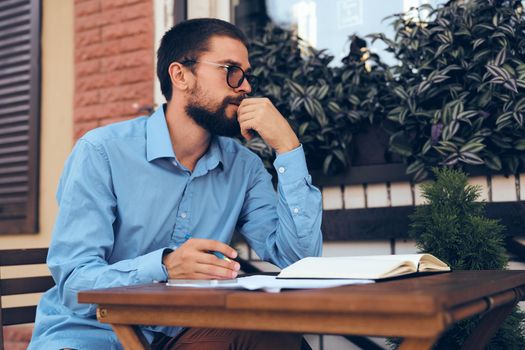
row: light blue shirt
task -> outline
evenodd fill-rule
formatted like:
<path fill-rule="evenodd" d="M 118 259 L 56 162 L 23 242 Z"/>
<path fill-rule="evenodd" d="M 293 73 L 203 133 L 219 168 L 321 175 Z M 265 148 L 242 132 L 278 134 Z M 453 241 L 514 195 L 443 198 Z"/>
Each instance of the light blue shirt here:
<path fill-rule="evenodd" d="M 57 285 L 44 294 L 38 306 L 35 328 L 29 350 L 71 348 L 80 350 L 103 349 L 122 349 L 110 326 L 99 323 L 96 319 L 96 305 L 77 304 L 77 293 L 82 290 L 141 284 L 165 280 L 167 276 L 162 261 L 162 252 L 182 244 L 187 233 L 196 238 L 207 238 L 229 243 L 235 230 L 241 233 L 250 245 L 262 259 L 284 267 L 304 257 L 321 255 L 322 245 L 321 223 L 322 211 L 321 193 L 311 184 L 302 147 L 277 156 L 274 163 L 278 176 L 277 194 L 259 157 L 233 139 L 213 136 L 209 149 L 197 163 L 192 173 L 178 162 L 173 150 L 162 106 L 151 117 L 141 117 L 90 131 L 78 141 L 66 163 L 57 191 L 59 212 L 54 229 L 47 262 Z M 144 335 L 152 342 L 153 330 L 174 336 L 180 332 L 181 327 L 143 327 Z"/>

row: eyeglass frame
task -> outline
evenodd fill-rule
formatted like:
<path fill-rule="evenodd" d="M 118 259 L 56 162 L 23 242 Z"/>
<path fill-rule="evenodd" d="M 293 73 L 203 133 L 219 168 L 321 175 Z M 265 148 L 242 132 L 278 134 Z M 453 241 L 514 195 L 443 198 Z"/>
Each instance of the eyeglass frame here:
<path fill-rule="evenodd" d="M 180 63 L 183 65 L 187 65 L 189 63 L 202 63 L 216 66 L 225 69 L 227 73 L 226 80 L 228 86 L 233 89 L 237 89 L 242 85 L 245 80 L 249 83 L 253 91 L 256 88 L 257 78 L 255 75 L 247 73 L 239 66 L 237 65 L 222 64 L 214 62 L 198 60 L 186 60 Z M 230 75 L 233 68 L 238 69 L 242 72 L 242 76 L 237 86 L 231 85 L 229 79 Z"/>

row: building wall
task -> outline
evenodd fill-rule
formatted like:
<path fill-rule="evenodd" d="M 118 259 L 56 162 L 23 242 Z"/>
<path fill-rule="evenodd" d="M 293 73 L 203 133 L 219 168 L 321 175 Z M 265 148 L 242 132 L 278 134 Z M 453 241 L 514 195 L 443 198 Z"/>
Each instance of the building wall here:
<path fill-rule="evenodd" d="M 72 117 L 73 113 L 73 35 L 73 1 L 42 0 L 42 78 L 40 150 L 39 232 L 35 234 L 0 235 L 0 245 L 1 249 L 36 247 L 45 247 L 49 244 L 52 228 L 57 211 L 55 196 L 56 187 L 64 162 L 72 147 L 73 133 Z"/>
<path fill-rule="evenodd" d="M 74 5 L 75 23 L 74 27 L 75 37 L 74 61 L 75 65 L 74 126 L 74 139 L 78 138 L 91 129 L 114 122 L 128 119 L 146 113 L 147 109 L 153 106 L 154 78 L 154 31 L 153 0 L 76 0 Z"/>

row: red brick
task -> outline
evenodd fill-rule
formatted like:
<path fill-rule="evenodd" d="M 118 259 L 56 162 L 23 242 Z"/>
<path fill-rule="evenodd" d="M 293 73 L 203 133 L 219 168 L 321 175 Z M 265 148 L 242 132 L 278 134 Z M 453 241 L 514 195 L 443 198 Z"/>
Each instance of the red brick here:
<path fill-rule="evenodd" d="M 121 23 L 116 24 L 108 25 L 102 28 L 102 40 L 113 40 L 136 35 L 150 32 L 149 28 L 151 23 L 151 18 L 144 18 L 138 20 Z"/>
<path fill-rule="evenodd" d="M 112 117 L 131 116 L 136 115 L 137 111 L 136 102 L 130 101 L 124 101 L 120 102 L 116 102 L 109 104 L 108 105 L 111 111 L 111 113 L 108 117 L 108 118 Z M 103 118 L 101 119 L 105 119 L 107 118 Z"/>
<path fill-rule="evenodd" d="M 155 79 L 154 68 L 154 21 L 152 0 L 75 0 L 75 93 L 74 134 L 76 139 L 92 128 L 137 116 L 141 107 L 153 105 L 153 88 Z"/>
<path fill-rule="evenodd" d="M 118 41 L 119 49 L 119 53 L 125 53 L 145 49 L 153 51 L 153 37 L 149 32 L 144 34 L 140 34 L 132 37 L 127 37 L 122 39 Z"/>
<path fill-rule="evenodd" d="M 101 29 L 99 28 L 95 28 L 90 30 L 75 33 L 75 49 L 77 49 L 88 45 L 95 44 L 101 42 Z"/>
<path fill-rule="evenodd" d="M 99 58 L 114 56 L 119 54 L 141 50 L 153 50 L 153 44 L 151 36 L 146 34 L 142 34 L 128 37 L 118 40 L 98 43 L 91 45 L 77 46 L 75 50 L 75 60 L 78 62 L 87 61 Z"/>
<path fill-rule="evenodd" d="M 81 62 L 75 62 L 75 72 L 76 78 L 92 75 L 100 72 L 101 70 L 101 62 L 97 60 L 93 61 Z"/>
<path fill-rule="evenodd" d="M 153 5 L 149 2 L 143 2 L 131 5 L 124 7 L 104 9 L 103 14 L 109 16 L 110 22 L 114 24 L 118 23 L 122 23 L 139 19 L 144 18 L 150 19 L 151 24 L 153 25 Z M 134 23 L 129 23 L 132 25 Z"/>
<path fill-rule="evenodd" d="M 127 86 L 121 87 L 117 87 L 113 86 L 113 87 L 102 89 L 100 90 L 101 96 L 101 102 L 104 103 L 115 102 L 127 99 L 129 99 L 130 98 L 125 98 L 122 96 L 128 88 Z"/>
<path fill-rule="evenodd" d="M 102 2 L 102 9 L 104 10 L 121 7 L 143 2 L 146 2 L 152 4 L 151 0 L 107 0 Z"/>
<path fill-rule="evenodd" d="M 75 18 L 76 18 L 92 14 L 99 13 L 101 9 L 100 2 L 99 0 L 90 0 L 81 3 L 77 3 L 74 8 L 75 12 Z"/>
<path fill-rule="evenodd" d="M 153 67 L 146 66 L 118 71 L 108 74 L 96 74 L 77 77 L 75 81 L 75 88 L 77 92 L 87 91 L 115 86 L 126 85 L 139 82 L 151 82 L 155 80 L 155 77 Z"/>
<path fill-rule="evenodd" d="M 77 33 L 92 29 L 101 27 L 112 23 L 111 17 L 103 14 L 95 14 L 87 16 L 77 17 L 75 20 L 75 32 Z"/>
<path fill-rule="evenodd" d="M 115 45 L 114 43 L 109 42 L 97 43 L 99 44 L 89 45 L 84 47 L 76 48 L 75 53 L 75 57 L 76 61 L 87 61 L 99 58 L 117 55 L 120 54 L 120 49 L 119 45 Z"/>
<path fill-rule="evenodd" d="M 111 80 L 109 76 L 105 74 L 97 74 L 95 75 L 91 75 L 82 77 L 78 77 L 75 81 L 75 88 L 76 93 L 93 90 L 101 88 L 110 86 Z"/>
<path fill-rule="evenodd" d="M 100 95 L 99 91 L 95 90 L 95 91 L 80 92 L 75 94 L 75 107 L 81 107 L 98 104 L 100 101 Z"/>
<path fill-rule="evenodd" d="M 125 7 L 119 10 L 120 12 L 120 21 L 127 21 L 134 20 L 140 18 L 146 18 L 150 19 L 151 26 L 153 23 L 153 5 L 151 1 L 142 1 L 144 2 Z"/>
<path fill-rule="evenodd" d="M 143 98 L 136 101 L 123 101 L 107 103 L 88 107 L 79 107 L 75 109 L 75 115 L 74 119 L 75 123 L 79 123 L 104 119 L 125 116 L 137 116 L 139 106 L 148 104 L 152 104 L 152 100 L 147 100 Z"/>
<path fill-rule="evenodd" d="M 94 106 L 79 107 L 75 108 L 75 114 L 74 118 L 75 124 L 78 122 L 95 121 L 102 118 L 112 116 L 106 105 L 96 105 Z"/>
<path fill-rule="evenodd" d="M 143 81 L 149 82 L 153 82 L 155 78 L 153 66 L 142 66 L 144 67 L 139 67 L 116 72 L 110 75 L 110 81 L 116 85 L 121 85 L 135 83 Z"/>
<path fill-rule="evenodd" d="M 131 100 L 135 100 L 140 98 L 149 92 L 149 90 L 153 90 L 153 85 L 151 81 L 144 82 L 136 83 L 129 85 L 125 85 L 112 87 L 104 89 L 100 89 L 100 102 L 103 103 L 120 101 Z"/>
<path fill-rule="evenodd" d="M 132 26 L 136 25 L 135 21 L 142 18 L 149 20 L 151 29 L 153 32 L 153 13 L 152 4 L 148 2 L 144 2 L 124 7 L 114 8 L 105 10 L 95 15 L 89 15 L 82 17 L 82 20 L 76 22 L 76 28 L 77 32 L 91 29 L 96 27 L 100 28 L 109 25 L 130 22 L 128 24 Z M 104 0 L 103 3 L 112 1 L 110 0 Z"/>
<path fill-rule="evenodd" d="M 150 35 L 141 34 L 136 36 L 126 38 L 118 40 L 99 43 L 91 45 L 81 46 L 77 46 L 75 50 L 75 60 L 78 62 L 88 61 L 104 57 L 113 57 L 120 54 L 142 50 L 146 50 L 152 52 L 153 48 L 153 44 Z"/>
<path fill-rule="evenodd" d="M 119 56 L 105 58 L 101 63 L 101 72 L 107 73 L 109 72 L 132 68 L 139 67 L 148 66 L 153 68 L 153 52 L 150 50 L 141 50 L 125 54 L 117 55 Z"/>

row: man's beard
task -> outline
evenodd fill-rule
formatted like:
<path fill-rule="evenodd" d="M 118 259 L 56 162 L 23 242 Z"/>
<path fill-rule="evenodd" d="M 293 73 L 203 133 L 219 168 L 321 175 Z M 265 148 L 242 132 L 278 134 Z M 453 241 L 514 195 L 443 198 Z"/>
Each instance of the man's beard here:
<path fill-rule="evenodd" d="M 202 90 L 197 87 L 189 93 L 193 96 L 188 102 L 185 108 L 185 112 L 200 126 L 213 135 L 232 137 L 239 136 L 240 134 L 240 126 L 237 117 L 237 113 L 230 119 L 226 114 L 226 109 L 230 103 L 238 104 L 242 101 L 242 97 L 226 97 L 219 106 L 215 108 L 204 105 L 202 101 L 207 97 L 202 94 Z"/>

